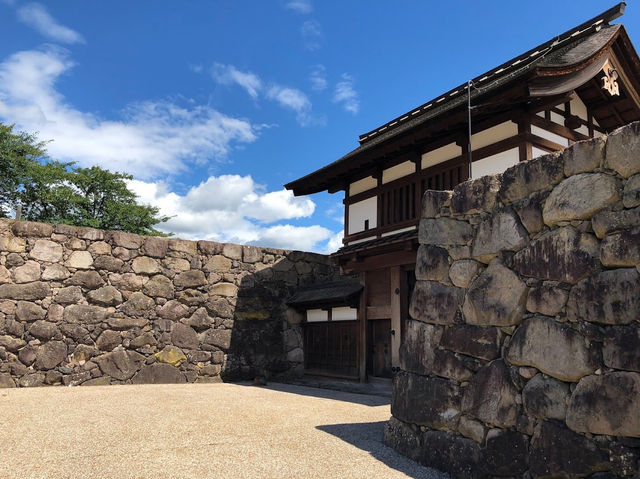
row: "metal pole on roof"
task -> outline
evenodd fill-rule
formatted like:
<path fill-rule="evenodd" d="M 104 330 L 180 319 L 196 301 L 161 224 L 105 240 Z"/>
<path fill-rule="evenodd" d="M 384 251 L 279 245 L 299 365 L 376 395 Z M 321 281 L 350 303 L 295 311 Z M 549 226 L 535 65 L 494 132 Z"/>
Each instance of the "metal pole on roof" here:
<path fill-rule="evenodd" d="M 468 169 L 469 167 L 468 175 L 470 180 L 472 177 L 472 141 L 471 136 L 472 136 L 471 113 L 471 90 L 472 82 L 470 79 L 467 86 L 468 92 L 468 150 L 469 164 Z"/>

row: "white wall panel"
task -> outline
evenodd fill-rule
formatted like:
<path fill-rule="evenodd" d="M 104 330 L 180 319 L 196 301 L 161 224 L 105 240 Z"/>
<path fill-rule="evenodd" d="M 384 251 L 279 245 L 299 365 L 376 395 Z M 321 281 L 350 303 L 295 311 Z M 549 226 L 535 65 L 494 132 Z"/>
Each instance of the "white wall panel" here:
<path fill-rule="evenodd" d="M 411 161 L 407 161 L 390 168 L 383 171 L 382 183 L 385 184 L 397 179 L 410 175 L 415 173 L 415 165 Z"/>
<path fill-rule="evenodd" d="M 361 192 L 369 190 L 377 186 L 377 181 L 372 177 L 367 177 L 350 184 L 349 191 L 349 195 L 352 196 Z"/>
<path fill-rule="evenodd" d="M 308 309 L 306 313 L 307 322 L 319 322 L 328 321 L 328 312 L 324 310 L 320 309 Z"/>
<path fill-rule="evenodd" d="M 510 150 L 490 156 L 481 160 L 474 161 L 472 167 L 472 172 L 473 178 L 478 178 L 482 176 L 491 175 L 504 172 L 508 168 L 518 163 L 519 161 L 519 148 L 515 148 Z"/>
<path fill-rule="evenodd" d="M 561 136 L 538 127 L 532 124 L 531 129 L 532 134 L 536 135 L 540 137 L 544 138 L 559 144 L 565 147 L 567 147 L 569 143 L 567 139 Z"/>
<path fill-rule="evenodd" d="M 422 155 L 421 168 L 424 169 L 457 157 L 462 154 L 462 148 L 454 143 L 449 144 L 429 152 Z"/>
<path fill-rule="evenodd" d="M 365 230 L 365 220 L 369 220 L 369 229 L 375 228 L 377 224 L 377 197 L 372 197 L 349 205 L 348 218 L 348 233 L 351 234 L 357 233 Z"/>
<path fill-rule="evenodd" d="M 490 145 L 504 139 L 509 138 L 518 134 L 518 125 L 511 121 L 508 121 L 495 126 L 472 135 L 472 150 L 476 150 L 485 146 Z"/>
<path fill-rule="evenodd" d="M 332 321 L 357 320 L 357 308 L 343 307 L 333 307 L 332 310 Z"/>

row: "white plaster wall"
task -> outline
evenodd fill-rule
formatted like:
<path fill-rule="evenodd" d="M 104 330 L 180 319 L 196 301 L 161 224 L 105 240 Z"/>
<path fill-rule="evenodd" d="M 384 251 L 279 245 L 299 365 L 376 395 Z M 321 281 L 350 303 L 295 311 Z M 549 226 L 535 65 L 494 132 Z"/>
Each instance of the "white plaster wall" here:
<path fill-rule="evenodd" d="M 531 129 L 532 134 L 536 135 L 540 137 L 544 138 L 559 144 L 565 147 L 567 147 L 569 143 L 567 139 L 561 136 L 543 129 L 532 124 Z"/>
<path fill-rule="evenodd" d="M 377 198 L 376 196 L 349 205 L 348 216 L 348 230 L 349 234 L 357 233 L 365 230 L 364 225 L 365 220 L 369 220 L 369 229 L 374 229 L 377 225 Z"/>
<path fill-rule="evenodd" d="M 587 108 L 580 98 L 576 96 L 576 97 L 570 101 L 571 109 L 572 114 L 577 116 L 586 121 L 588 120 Z M 583 134 L 588 135 L 589 131 L 587 125 L 583 125 L 574 131 L 576 131 Z"/>
<path fill-rule="evenodd" d="M 485 146 L 490 145 L 504 139 L 509 138 L 518 134 L 518 129 L 517 124 L 511 121 L 508 121 L 495 126 L 472 135 L 472 150 L 476 150 Z"/>
<path fill-rule="evenodd" d="M 385 184 L 397 179 L 410 175 L 415 173 L 415 166 L 412 162 L 408 161 L 385 170 L 383 170 L 382 183 Z"/>
<path fill-rule="evenodd" d="M 357 320 L 357 308 L 343 307 L 333 307 L 332 310 L 332 321 L 340 321 L 353 320 Z"/>
<path fill-rule="evenodd" d="M 412 227 L 408 227 L 384 233 L 381 234 L 382 237 L 389 236 L 399 233 L 409 231 L 414 230 L 417 228 L 413 226 Z"/>
<path fill-rule="evenodd" d="M 372 237 L 368 237 L 361 239 L 348 242 L 347 245 L 352 245 L 365 242 L 376 238 L 376 236 L 370 236 Z"/>
<path fill-rule="evenodd" d="M 310 309 L 306 311 L 306 316 L 307 322 L 319 322 L 328 321 L 328 312 L 324 310 L 318 309 Z"/>
<path fill-rule="evenodd" d="M 555 112 L 551 112 L 550 117 L 551 121 L 557 124 L 565 126 L 564 125 L 564 117 L 561 115 Z M 562 106 L 564 110 L 564 105 L 562 105 Z"/>
<path fill-rule="evenodd" d="M 534 147 L 532 147 L 532 158 L 536 158 L 544 155 L 548 153 L 544 150 Z"/>
<path fill-rule="evenodd" d="M 462 154 L 462 148 L 454 143 L 449 144 L 429 152 L 422 155 L 421 164 L 421 168 L 424 169 L 457 157 Z"/>
<path fill-rule="evenodd" d="M 349 195 L 351 196 L 376 187 L 377 186 L 377 182 L 374 178 L 370 176 L 362 179 L 350 184 L 349 189 Z"/>
<path fill-rule="evenodd" d="M 472 174 L 473 178 L 477 178 L 488 175 L 491 175 L 504 172 L 508 168 L 518 163 L 519 161 L 519 148 L 513 148 L 513 149 L 487 157 L 481 160 L 474 161 L 472 165 Z"/>

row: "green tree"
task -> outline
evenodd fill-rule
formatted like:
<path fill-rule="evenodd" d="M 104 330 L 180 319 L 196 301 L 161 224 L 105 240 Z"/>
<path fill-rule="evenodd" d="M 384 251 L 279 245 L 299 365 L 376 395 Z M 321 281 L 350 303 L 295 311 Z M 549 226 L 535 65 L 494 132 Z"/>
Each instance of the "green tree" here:
<path fill-rule="evenodd" d="M 114 173 L 96 166 L 88 168 L 78 168 L 72 163 L 66 163 L 50 160 L 46 152 L 46 143 L 38 141 L 36 135 L 23 132 L 13 133 L 13 127 L 0 124 L 0 216 L 6 216 L 21 203 L 23 215 L 26 220 L 119 230 L 146 235 L 167 236 L 153 227 L 157 224 L 168 221 L 168 217 L 159 215 L 159 208 L 138 204 L 136 195 L 128 189 L 126 181 L 133 177 L 119 172 Z"/>

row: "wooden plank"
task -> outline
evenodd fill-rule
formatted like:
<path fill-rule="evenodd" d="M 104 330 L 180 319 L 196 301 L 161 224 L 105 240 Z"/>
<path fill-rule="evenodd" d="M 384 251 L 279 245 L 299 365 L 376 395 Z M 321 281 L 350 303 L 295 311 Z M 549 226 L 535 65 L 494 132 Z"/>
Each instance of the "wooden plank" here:
<path fill-rule="evenodd" d="M 544 119 L 536 115 L 532 115 L 530 118 L 531 124 L 532 124 L 548 131 L 573 141 L 580 141 L 589 139 L 589 136 L 583 134 L 553 122 Z"/>
<path fill-rule="evenodd" d="M 382 319 L 389 319 L 391 316 L 391 305 L 386 305 L 384 306 L 367 306 L 367 320 Z"/>
<path fill-rule="evenodd" d="M 390 284 L 391 302 L 390 307 L 391 329 L 391 354 L 392 366 L 395 367 L 399 366 L 400 362 L 399 353 L 400 355 L 401 331 L 402 312 L 401 307 L 401 295 L 403 291 L 401 285 L 401 275 L 402 271 L 400 266 L 393 266 L 390 270 Z"/>
<path fill-rule="evenodd" d="M 415 264 L 416 258 L 416 250 L 411 250 L 409 251 L 397 251 L 375 255 L 364 258 L 360 261 L 349 261 L 343 264 L 342 267 L 345 273 L 350 274 L 358 273 L 372 270 L 373 269 L 388 267 L 398 265 L 411 265 Z"/>
<path fill-rule="evenodd" d="M 357 316 L 358 316 L 359 327 L 358 356 L 358 362 L 359 378 L 360 382 L 366 382 L 367 377 L 366 372 L 366 352 L 367 348 L 366 335 L 367 313 L 367 297 L 368 293 L 367 276 L 365 272 L 359 274 L 360 281 L 364 286 L 360 299 Z"/>

